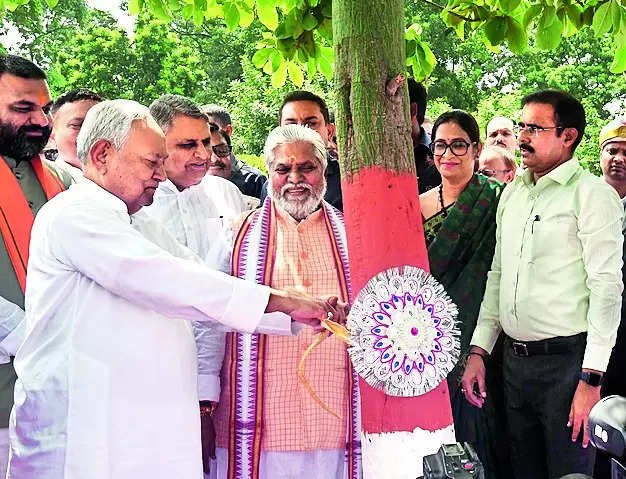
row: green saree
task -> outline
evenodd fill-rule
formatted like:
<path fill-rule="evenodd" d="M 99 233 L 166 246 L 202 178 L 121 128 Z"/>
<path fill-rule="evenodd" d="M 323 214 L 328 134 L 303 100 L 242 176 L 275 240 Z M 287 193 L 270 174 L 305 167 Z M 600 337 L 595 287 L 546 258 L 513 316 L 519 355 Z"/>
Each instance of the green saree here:
<path fill-rule="evenodd" d="M 470 405 L 460 391 L 460 380 L 464 370 L 466 355 L 476 323 L 495 249 L 496 235 L 496 211 L 504 185 L 496 180 L 480 175 L 474 174 L 454 205 L 449 208 L 443 220 L 440 213 L 423 222 L 428 240 L 428 251 L 431 273 L 444 287 L 459 309 L 458 321 L 460 332 L 461 359 L 448 378 L 457 441 L 469 441 L 474 445 L 485 466 L 487 479 L 507 478 L 508 452 L 505 447 L 503 394 L 501 378 L 501 351 L 497 346 L 492 357 L 486 362 L 488 398 L 482 410 Z"/>

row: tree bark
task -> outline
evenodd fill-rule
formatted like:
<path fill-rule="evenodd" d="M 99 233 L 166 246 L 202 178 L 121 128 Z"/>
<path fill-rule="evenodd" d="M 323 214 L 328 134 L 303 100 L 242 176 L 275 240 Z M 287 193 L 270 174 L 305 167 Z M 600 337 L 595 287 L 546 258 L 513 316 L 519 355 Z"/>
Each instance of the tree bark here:
<path fill-rule="evenodd" d="M 337 120 L 343 196 L 352 284 L 355 297 L 371 277 L 392 266 L 413 265 L 428 270 L 428 259 L 424 240 L 412 145 L 405 73 L 404 0 L 333 0 L 333 31 L 335 51 L 335 76 L 337 99 Z M 421 475 L 422 456 L 436 452 L 442 442 L 454 442 L 452 419 L 447 383 L 424 395 L 412 398 L 390 397 L 360 380 L 364 477 L 413 478 Z"/>

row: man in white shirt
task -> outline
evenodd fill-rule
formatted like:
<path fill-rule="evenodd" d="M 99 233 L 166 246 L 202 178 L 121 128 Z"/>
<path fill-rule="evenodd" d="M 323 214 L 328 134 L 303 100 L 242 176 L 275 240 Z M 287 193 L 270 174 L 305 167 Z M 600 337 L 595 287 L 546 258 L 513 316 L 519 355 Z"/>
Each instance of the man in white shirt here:
<path fill-rule="evenodd" d="M 58 153 L 55 160 L 45 162 L 54 171 L 62 170 L 70 174 L 75 183 L 83 179 L 82 166 L 77 156 L 76 140 L 86 115 L 90 108 L 104 100 L 101 96 L 89 90 L 71 90 L 58 97 L 51 106 L 50 111 L 53 121 L 53 128 L 51 136 L 57 147 Z"/>
<path fill-rule="evenodd" d="M 168 156 L 164 163 L 168 179 L 161 183 L 155 194 L 153 204 L 142 211 L 165 227 L 179 242 L 193 251 L 211 268 L 230 274 L 230 243 L 224 238 L 223 225 L 231 221 L 223 216 L 230 214 L 220 208 L 199 184 L 206 174 L 209 166 L 211 134 L 206 116 L 192 100 L 179 95 L 163 95 L 150 105 L 150 112 L 165 134 Z M 220 375 L 225 349 L 225 331 L 217 325 L 205 322 L 194 322 L 194 334 L 198 351 L 198 392 L 200 404 L 204 467 L 207 473 L 209 464 L 208 458 L 214 456 L 214 430 L 210 413 L 220 397 Z M 220 177 L 213 177 L 212 194 L 216 196 L 231 189 L 241 198 L 241 194 L 234 184 Z M 228 209 L 241 213 L 243 209 L 240 204 L 234 204 Z M 228 200 L 228 194 L 223 194 L 223 199 Z"/>
<path fill-rule="evenodd" d="M 18 378 L 10 424 L 11 444 L 8 477 L 15 479 L 202 478 L 197 389 L 196 350 L 189 320 L 212 321 L 246 332 L 266 330 L 289 335 L 292 321 L 283 315 L 267 315 L 263 312 L 283 311 L 296 321 L 319 327 L 319 318 L 331 314 L 345 320 L 344 306 L 334 298 L 326 300 L 298 297 L 230 277 L 199 264 L 192 253 L 152 224 L 155 232 L 148 240 L 132 227 L 132 215 L 151 203 L 159 183 L 165 180 L 164 161 L 167 156 L 165 137 L 146 107 L 125 99 L 102 102 L 89 110 L 78 138 L 78 155 L 84 165 L 85 179 L 43 207 L 33 226 L 27 281 L 26 336 L 14 360 Z"/>

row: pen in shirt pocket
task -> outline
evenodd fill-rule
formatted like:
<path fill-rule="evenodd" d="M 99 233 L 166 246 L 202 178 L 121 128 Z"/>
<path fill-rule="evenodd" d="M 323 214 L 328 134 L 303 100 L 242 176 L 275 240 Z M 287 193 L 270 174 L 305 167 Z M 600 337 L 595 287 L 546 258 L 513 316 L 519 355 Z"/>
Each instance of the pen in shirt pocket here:
<path fill-rule="evenodd" d="M 535 222 L 539 222 L 540 221 L 540 217 L 539 215 L 535 215 L 535 216 L 532 223 L 531 228 L 531 234 L 534 234 L 534 228 Z"/>

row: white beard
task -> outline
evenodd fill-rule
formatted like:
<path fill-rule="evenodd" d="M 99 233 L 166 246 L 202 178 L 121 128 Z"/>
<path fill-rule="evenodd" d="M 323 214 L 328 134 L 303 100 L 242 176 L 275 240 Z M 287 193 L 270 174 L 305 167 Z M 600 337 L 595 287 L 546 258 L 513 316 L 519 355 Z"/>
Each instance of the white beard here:
<path fill-rule="evenodd" d="M 268 195 L 275 203 L 289 214 L 293 218 L 298 221 L 301 221 L 318 209 L 326 193 L 326 183 L 324 180 L 321 186 L 315 190 L 311 185 L 305 183 L 291 184 L 287 184 L 282 187 L 279 193 L 275 191 L 270 179 L 268 183 Z M 299 187 L 307 189 L 311 194 L 304 200 L 286 200 L 285 195 L 286 189 L 295 187 Z"/>

